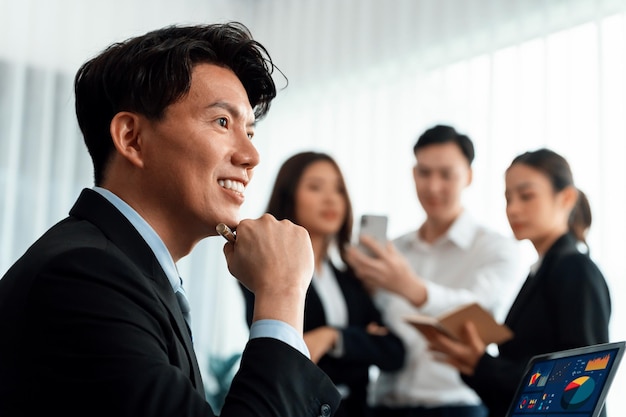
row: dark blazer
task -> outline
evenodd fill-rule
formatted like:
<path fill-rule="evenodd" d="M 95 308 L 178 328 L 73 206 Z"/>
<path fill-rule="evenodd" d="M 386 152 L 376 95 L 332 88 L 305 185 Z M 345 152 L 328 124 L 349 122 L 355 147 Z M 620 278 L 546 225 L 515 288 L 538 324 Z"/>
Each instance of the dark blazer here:
<path fill-rule="evenodd" d="M 480 360 L 473 376 L 463 376 L 463 380 L 477 392 L 490 410 L 490 417 L 504 416 L 519 384 L 528 361 L 534 355 L 601 343 L 609 342 L 608 330 L 611 307 L 609 291 L 603 275 L 588 255 L 578 251 L 575 238 L 569 233 L 557 240 L 548 251 L 535 275 L 527 278 L 509 312 L 505 322 L 514 332 L 514 338 L 499 346 L 499 357 L 493 357 L 486 354 Z"/>
<path fill-rule="evenodd" d="M 125 217 L 103 197 L 91 190 L 84 190 L 66 219 L 51 228 L 9 270 L 0 282 L 0 415 L 4 417 L 54 415 L 77 416 L 215 416 L 207 403 L 190 336 L 171 285 L 149 247 Z M 267 338 L 250 340 L 243 354 L 240 369 L 234 380 L 221 416 L 310 416 L 329 415 L 336 410 L 340 397 L 330 379 L 297 350 L 277 340 Z"/>
<path fill-rule="evenodd" d="M 374 365 L 385 371 L 393 371 L 402 368 L 404 360 L 404 347 L 402 341 L 392 333 L 382 336 L 375 336 L 367 333 L 366 326 L 373 322 L 382 325 L 382 319 L 369 294 L 358 279 L 348 271 L 341 271 L 333 266 L 334 273 L 345 300 L 348 312 L 348 327 L 341 329 L 343 342 L 344 356 L 337 358 L 327 355 L 321 358 L 318 364 L 337 386 L 347 387 L 350 395 L 343 399 L 336 416 L 364 417 L 368 415 L 367 400 L 367 391 L 370 365 Z M 319 296 L 312 285 L 308 289 L 305 307 L 304 332 L 327 325 L 327 319 Z M 246 316 L 249 326 L 252 319 L 254 300 L 254 295 L 242 286 L 246 302 Z"/>

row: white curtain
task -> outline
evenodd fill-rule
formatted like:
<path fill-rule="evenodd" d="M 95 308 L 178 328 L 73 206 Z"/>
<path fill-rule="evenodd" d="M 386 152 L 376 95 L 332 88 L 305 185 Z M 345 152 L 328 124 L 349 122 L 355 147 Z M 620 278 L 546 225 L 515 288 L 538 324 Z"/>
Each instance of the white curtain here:
<path fill-rule="evenodd" d="M 475 215 L 503 233 L 510 234 L 504 213 L 503 173 L 510 160 L 520 152 L 545 146 L 563 154 L 571 162 L 577 183 L 590 199 L 595 220 L 589 236 L 591 254 L 607 277 L 613 297 L 612 340 L 626 340 L 626 264 L 622 240 L 626 232 L 626 168 L 623 162 L 626 145 L 626 0 L 209 0 L 161 1 L 0 0 L 0 275 L 46 228 L 65 216 L 81 188 L 92 186 L 91 164 L 79 134 L 73 113 L 72 78 L 79 65 L 109 44 L 166 24 L 242 20 L 266 47 L 290 83 L 277 97 L 267 119 L 260 123 L 255 141 L 262 157 L 243 210 L 244 217 L 256 217 L 263 212 L 276 171 L 284 159 L 296 151 L 311 149 L 329 152 L 336 157 L 346 175 L 356 214 L 370 212 L 390 214 L 390 238 L 416 227 L 423 219 L 411 179 L 412 146 L 418 134 L 435 123 L 450 123 L 474 139 L 477 153 L 473 186 L 465 194 L 466 207 Z M 209 356 L 220 358 L 240 351 L 247 337 L 240 292 L 224 264 L 221 239 L 208 239 L 179 265 L 191 298 L 196 346 L 209 388 L 214 384 L 208 370 Z M 626 390 L 626 372 L 621 370 L 609 395 L 608 410 L 615 416 L 626 410 L 617 396 Z M 533 261 L 532 251 L 522 242 L 526 266 Z"/>

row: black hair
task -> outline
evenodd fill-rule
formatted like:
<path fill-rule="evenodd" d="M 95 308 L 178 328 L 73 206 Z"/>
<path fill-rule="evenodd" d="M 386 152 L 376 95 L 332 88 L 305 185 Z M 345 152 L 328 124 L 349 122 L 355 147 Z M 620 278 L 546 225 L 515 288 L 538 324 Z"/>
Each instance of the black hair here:
<path fill-rule="evenodd" d="M 431 128 L 430 128 L 420 135 L 413 148 L 415 155 L 422 148 L 435 144 L 454 143 L 458 146 L 470 165 L 471 165 L 474 159 L 475 155 L 474 147 L 472 142 L 468 136 L 457 132 L 453 127 L 445 125 L 437 125 Z"/>
<path fill-rule="evenodd" d="M 575 187 L 572 171 L 570 166 L 566 159 L 554 151 L 544 148 L 533 151 L 528 151 L 518 156 L 512 161 L 511 166 L 515 164 L 524 164 L 544 174 L 550 181 L 555 192 L 559 192 L 570 186 Z M 586 244 L 586 234 L 591 225 L 592 217 L 590 205 L 586 195 L 582 191 L 577 189 L 578 195 L 576 203 L 569 216 L 568 225 L 569 231 L 581 242 Z"/>
<path fill-rule="evenodd" d="M 122 111 L 139 113 L 153 120 L 160 120 L 169 105 L 179 100 L 189 92 L 193 68 L 200 63 L 213 64 L 231 69 L 243 84 L 258 121 L 265 116 L 276 93 L 276 88 L 271 75 L 275 67 L 265 48 L 253 39 L 247 27 L 237 22 L 189 26 L 169 26 L 110 46 L 97 56 L 82 65 L 75 76 L 74 85 L 76 98 L 75 107 L 79 125 L 94 166 L 95 185 L 99 185 L 103 180 L 105 168 L 114 151 L 114 147 L 109 130 L 111 121 L 116 114 Z"/>

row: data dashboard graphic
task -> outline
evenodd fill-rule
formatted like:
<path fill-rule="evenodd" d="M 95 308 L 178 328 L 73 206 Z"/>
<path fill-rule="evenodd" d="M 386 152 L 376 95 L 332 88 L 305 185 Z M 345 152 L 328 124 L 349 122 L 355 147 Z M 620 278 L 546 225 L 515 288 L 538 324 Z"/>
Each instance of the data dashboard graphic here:
<path fill-rule="evenodd" d="M 586 367 L 585 366 L 585 371 L 593 371 L 606 369 L 608 365 L 610 357 L 610 354 L 607 354 L 602 357 L 601 357 L 594 359 L 588 361 Z"/>
<path fill-rule="evenodd" d="M 525 416 L 530 417 L 595 417 L 599 412 L 606 396 L 607 391 L 624 350 L 624 342 L 618 342 L 601 345 L 597 345 L 540 355 L 531 359 L 527 368 L 526 373 L 519 386 L 507 417 Z"/>
<path fill-rule="evenodd" d="M 596 386 L 594 379 L 588 376 L 583 376 L 575 379 L 566 386 L 561 398 L 561 406 L 566 410 L 578 409 L 586 403 L 591 397 Z"/>

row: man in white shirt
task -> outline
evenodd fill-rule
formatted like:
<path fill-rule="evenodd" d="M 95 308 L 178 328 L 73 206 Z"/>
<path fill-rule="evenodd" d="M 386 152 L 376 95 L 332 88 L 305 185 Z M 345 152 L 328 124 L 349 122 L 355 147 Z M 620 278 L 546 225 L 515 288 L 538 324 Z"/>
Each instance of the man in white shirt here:
<path fill-rule="evenodd" d="M 382 371 L 373 388 L 372 399 L 376 407 L 376 416 L 428 417 L 435 416 L 483 417 L 488 414 L 476 393 L 463 383 L 456 369 L 434 359 L 427 347 L 427 342 L 415 328 L 405 322 L 404 317 L 416 313 L 435 316 L 465 304 L 476 301 L 492 312 L 500 308 L 506 292 L 517 277 L 518 250 L 515 241 L 493 232 L 478 224 L 463 207 L 461 201 L 462 192 L 472 181 L 473 144 L 469 138 L 449 126 L 438 125 L 421 134 L 414 148 L 416 163 L 413 172 L 418 198 L 426 214 L 426 219 L 419 229 L 398 238 L 383 248 L 372 239 L 364 238 L 362 242 L 373 251 L 376 257 L 369 257 L 355 248 L 349 249 L 348 260 L 358 276 L 369 286 L 377 289 L 376 299 L 388 327 L 405 341 L 407 354 L 404 369 L 389 374 Z"/>

